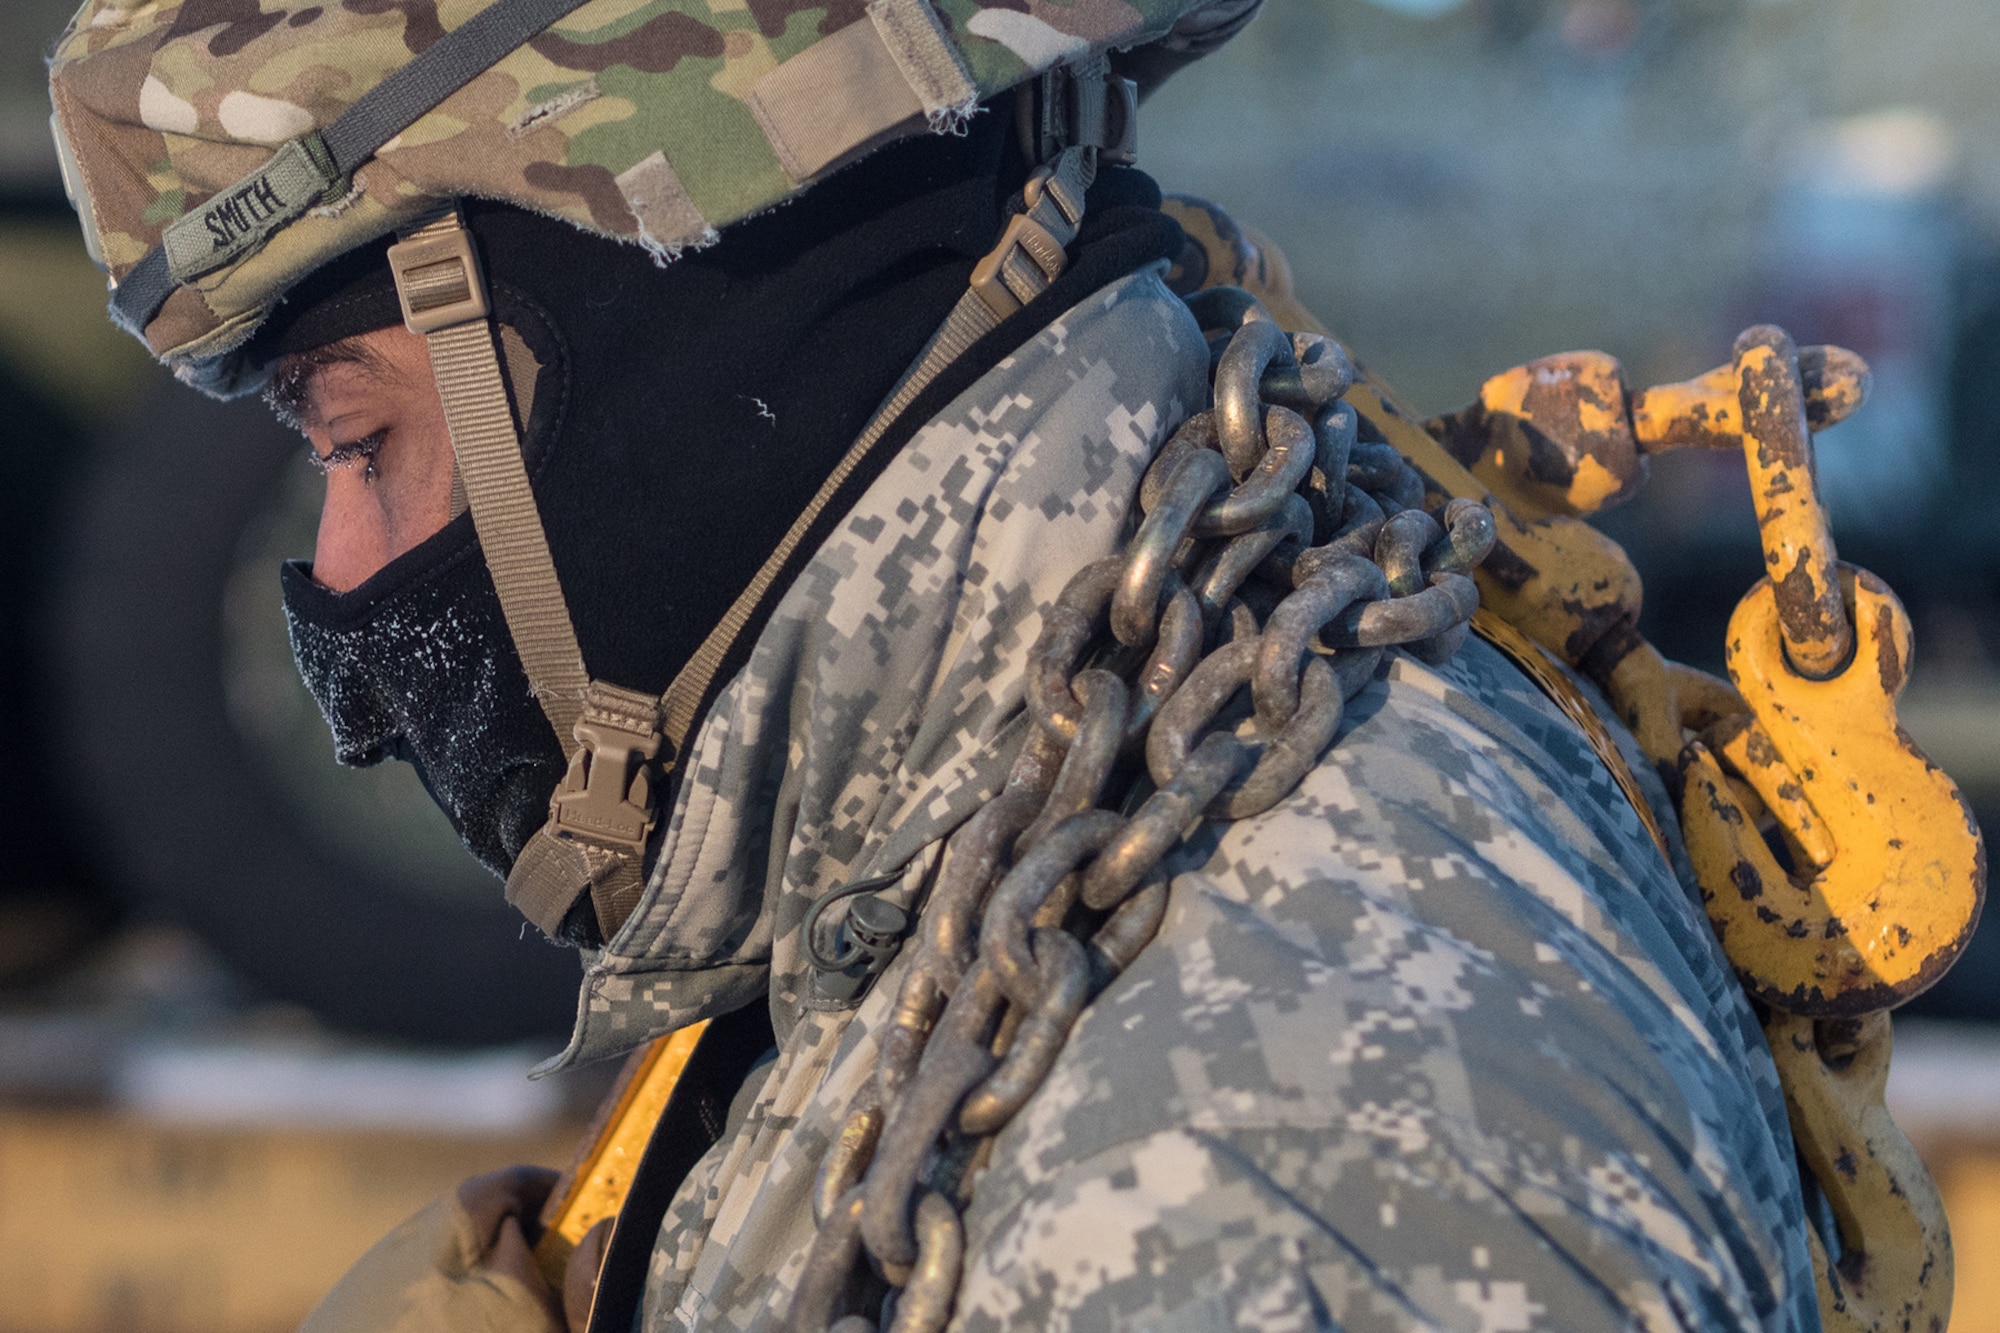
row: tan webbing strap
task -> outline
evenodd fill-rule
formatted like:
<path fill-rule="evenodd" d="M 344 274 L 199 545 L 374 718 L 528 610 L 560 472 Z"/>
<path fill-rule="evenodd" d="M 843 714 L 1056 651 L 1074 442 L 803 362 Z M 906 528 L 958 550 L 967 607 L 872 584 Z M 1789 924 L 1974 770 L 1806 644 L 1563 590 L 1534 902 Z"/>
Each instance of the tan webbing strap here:
<path fill-rule="evenodd" d="M 1032 179 L 1023 195 L 1029 207 L 1011 221 L 998 246 L 975 267 L 972 282 L 914 364 L 876 413 L 746 588 L 669 687 L 662 700 L 663 734 L 676 754 L 683 747 L 708 689 L 736 640 L 807 533 L 892 424 L 945 369 L 1007 316 L 1047 289 L 1064 268 L 1064 248 L 1075 236 L 1083 218 L 1085 194 L 1096 173 L 1095 153 L 1087 148 L 1070 148 Z M 1023 235 L 1034 235 L 1023 222 L 1055 243 L 1052 255 L 1044 248 L 1024 256 Z"/>
<path fill-rule="evenodd" d="M 496 349 L 485 288 L 470 241 L 455 207 L 408 233 L 388 251 L 408 327 L 426 340 L 464 491 L 509 631 L 532 689 L 566 754 L 576 750 L 574 731 L 588 679 L 531 488 Z"/>
<path fill-rule="evenodd" d="M 522 848 L 508 877 L 506 898 L 549 935 L 555 936 L 579 894 L 587 890 L 607 939 L 629 915 L 643 891 L 644 850 L 655 820 L 650 771 L 661 751 L 656 698 L 589 680 L 530 484 L 475 251 L 455 207 L 414 229 L 388 251 L 407 325 L 426 340 L 464 491 L 511 638 L 535 695 L 571 764 L 552 799 L 550 819 Z M 532 380 L 526 347 L 506 346 L 518 379 Z"/>

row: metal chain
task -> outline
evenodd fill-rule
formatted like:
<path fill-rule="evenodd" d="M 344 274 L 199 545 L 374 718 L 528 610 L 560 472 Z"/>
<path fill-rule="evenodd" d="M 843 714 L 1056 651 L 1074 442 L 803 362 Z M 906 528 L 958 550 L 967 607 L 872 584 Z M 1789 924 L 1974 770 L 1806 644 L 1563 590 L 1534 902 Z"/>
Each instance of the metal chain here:
<path fill-rule="evenodd" d="M 1142 522 L 1122 553 L 1082 568 L 1059 596 L 1031 653 L 1026 692 L 1033 730 L 1001 790 L 949 840 L 880 1049 L 876 1078 L 859 1096 L 820 1171 L 813 1200 L 819 1229 L 794 1296 L 789 1324 L 801 1333 L 935 1333 L 950 1318 L 965 1250 L 961 1212 L 995 1136 L 1042 1083 L 1085 1005 L 1135 959 L 1159 928 L 1169 900 L 1162 860 L 1203 820 L 1239 820 L 1267 810 L 1292 791 L 1334 738 L 1346 703 L 1370 680 L 1391 645 L 1440 664 L 1462 644 L 1479 596 L 1469 575 L 1494 545 L 1493 519 L 1481 505 L 1458 499 L 1427 513 L 1424 481 L 1389 444 L 1360 438 L 1360 418 L 1341 398 L 1354 378 L 1345 350 L 1320 335 L 1285 334 L 1250 293 L 1215 287 L 1189 300 L 1212 345 L 1213 406 L 1186 421 L 1150 465 L 1139 494 Z"/>

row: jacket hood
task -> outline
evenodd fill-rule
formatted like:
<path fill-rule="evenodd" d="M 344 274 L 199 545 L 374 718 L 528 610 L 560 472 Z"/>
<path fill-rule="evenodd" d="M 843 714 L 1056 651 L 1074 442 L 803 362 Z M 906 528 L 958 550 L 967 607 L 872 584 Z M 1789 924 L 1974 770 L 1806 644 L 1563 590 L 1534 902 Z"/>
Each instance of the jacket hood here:
<path fill-rule="evenodd" d="M 1144 467 L 1171 429 L 1206 400 L 1207 351 L 1195 323 L 1154 264 L 1084 300 L 999 364 L 914 435 L 805 566 L 693 740 L 662 847 L 640 906 L 603 950 L 588 952 L 576 1031 L 567 1049 L 536 1072 L 618 1054 L 656 1036 L 768 996 L 781 1042 L 805 1010 L 811 981 L 798 930 L 817 897 L 852 880 L 901 870 L 914 893 L 949 833 L 997 790 L 1027 730 L 1023 694 L 1027 654 L 1043 614 L 1076 569 L 1118 548 Z"/>

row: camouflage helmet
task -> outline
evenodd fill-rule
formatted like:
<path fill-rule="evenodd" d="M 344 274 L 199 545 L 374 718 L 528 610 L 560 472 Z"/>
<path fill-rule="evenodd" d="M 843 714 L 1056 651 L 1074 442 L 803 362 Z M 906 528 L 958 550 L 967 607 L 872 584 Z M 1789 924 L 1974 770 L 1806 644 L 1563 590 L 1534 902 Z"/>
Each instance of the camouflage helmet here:
<path fill-rule="evenodd" d="M 250 387 L 239 350 L 291 286 L 335 256 L 411 223 L 449 198 L 477 196 L 509 202 L 670 257 L 715 239 L 720 228 L 776 205 L 882 143 L 912 133 L 955 129 L 984 99 L 1061 65 L 1147 47 L 1132 72 L 1153 78 L 1233 36 L 1262 0 L 85 0 L 50 61 L 55 137 L 91 253 L 112 277 L 112 314 L 188 381 L 222 394 Z"/>

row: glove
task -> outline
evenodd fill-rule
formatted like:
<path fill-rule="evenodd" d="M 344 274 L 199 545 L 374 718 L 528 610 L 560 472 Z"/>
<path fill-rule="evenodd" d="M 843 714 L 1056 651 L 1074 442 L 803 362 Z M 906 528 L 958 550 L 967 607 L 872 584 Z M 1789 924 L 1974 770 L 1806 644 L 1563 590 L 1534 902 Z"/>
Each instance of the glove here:
<path fill-rule="evenodd" d="M 537 1167 L 516 1167 L 467 1180 L 456 1192 L 427 1206 L 379 1241 L 340 1280 L 301 1326 L 300 1333 L 570 1333 L 562 1301 L 542 1278 L 519 1219 L 536 1214 L 557 1178 L 557 1172 Z M 593 1245 L 580 1247 L 566 1286 L 582 1292 L 584 1313 L 596 1268 L 587 1266 L 593 1254 L 601 1260 L 602 1237 Z"/>

